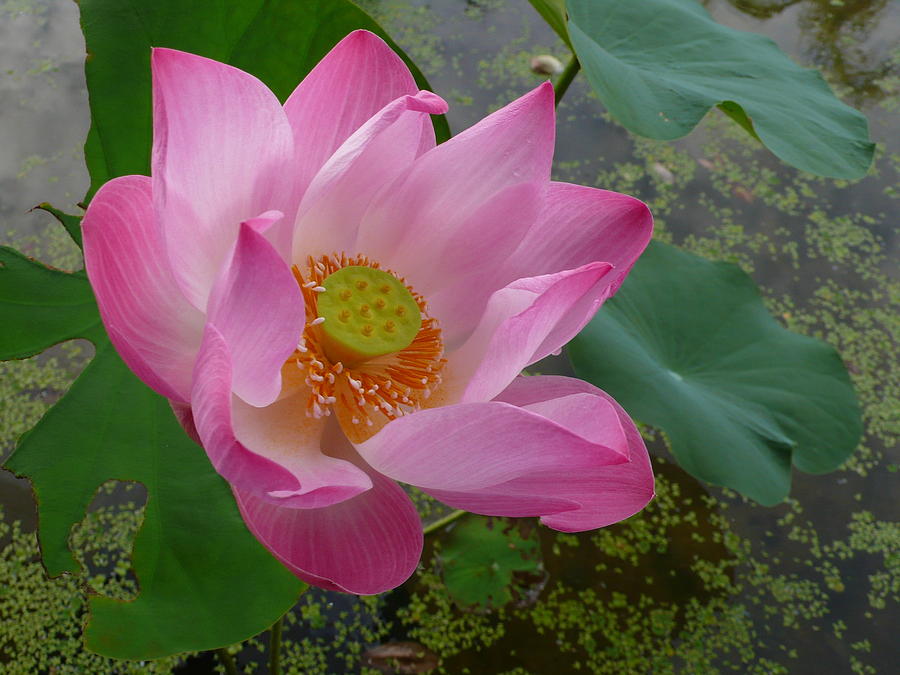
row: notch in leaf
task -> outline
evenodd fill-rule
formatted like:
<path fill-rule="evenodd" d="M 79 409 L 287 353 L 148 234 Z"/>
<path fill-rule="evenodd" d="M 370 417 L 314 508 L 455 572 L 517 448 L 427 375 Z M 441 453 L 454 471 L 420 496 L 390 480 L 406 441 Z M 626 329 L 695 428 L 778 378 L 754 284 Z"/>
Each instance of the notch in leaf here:
<path fill-rule="evenodd" d="M 614 118 L 635 134 L 666 141 L 687 135 L 715 105 L 785 162 L 808 172 L 833 178 L 858 179 L 865 175 L 873 160 L 875 145 L 869 138 L 867 118 L 836 98 L 818 71 L 798 67 L 767 37 L 726 27 L 714 22 L 705 9 L 693 0 L 643 0 L 634 3 L 617 0 L 567 0 L 569 38 L 591 85 Z"/>

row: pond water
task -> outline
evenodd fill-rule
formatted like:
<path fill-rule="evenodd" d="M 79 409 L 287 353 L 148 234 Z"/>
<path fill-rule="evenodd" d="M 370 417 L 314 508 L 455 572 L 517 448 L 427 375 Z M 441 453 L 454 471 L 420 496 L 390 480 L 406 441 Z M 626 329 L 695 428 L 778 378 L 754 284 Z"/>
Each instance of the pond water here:
<path fill-rule="evenodd" d="M 384 597 L 362 601 L 318 591 L 304 596 L 289 621 L 286 659 L 302 672 L 356 672 L 359 650 L 387 640 L 415 640 L 438 654 L 447 673 L 692 672 L 888 673 L 896 670 L 900 557 L 897 486 L 900 384 L 896 359 L 900 279 L 897 266 L 900 151 L 900 3 L 887 0 L 716 0 L 704 3 L 722 24 L 767 34 L 798 62 L 824 69 L 834 89 L 866 113 L 880 153 L 871 175 L 856 183 L 815 178 L 780 164 L 714 111 L 691 136 L 671 144 L 636 139 L 606 117 L 582 76 L 576 79 L 559 110 L 556 178 L 634 194 L 649 203 L 657 219 L 657 236 L 706 256 L 737 262 L 762 286 L 772 312 L 792 329 L 825 339 L 838 347 L 854 379 L 864 411 L 867 432 L 860 448 L 841 470 L 821 477 L 796 473 L 790 501 L 773 509 L 758 507 L 727 491 L 699 483 L 675 466 L 659 434 L 652 439 L 660 496 L 643 514 L 603 531 L 574 536 L 538 529 L 547 577 L 519 602 L 490 612 L 461 611 L 448 599 L 430 541 L 422 569 L 407 585 Z M 89 124 L 77 4 L 44 0 L 0 0 L 0 230 L 2 238 L 62 268 L 76 264 L 77 256 L 48 215 L 28 209 L 44 200 L 73 213 L 89 182 L 80 149 Z M 528 69 L 532 55 L 547 53 L 566 60 L 566 49 L 523 0 L 370 0 L 360 3 L 377 16 L 451 104 L 450 125 L 457 132 L 541 81 Z M 39 358 L 0 366 L 0 456 L 58 395 L 85 361 L 85 347 L 62 346 Z M 76 621 L 42 614 L 24 599 L 17 603 L 0 593 L 0 618 L 19 610 L 22 627 L 0 636 L 0 656 L 41 649 L 27 643 L 49 622 L 59 621 L 54 647 L 68 662 L 101 672 L 113 666 L 79 652 Z M 26 537 L 0 531 L 0 542 L 10 542 L 0 560 L 0 583 L 16 578 L 19 590 L 80 612 L 81 593 L 71 581 L 42 581 L 32 560 L 28 577 L 10 572 L 11 560 L 28 546 Z M 34 505 L 27 484 L 0 471 L 0 504 L 7 522 L 22 521 L 26 530 L 34 528 Z M 116 515 L 117 497 L 97 512 L 120 559 L 137 522 L 133 512 Z M 211 657 L 156 665 L 161 673 L 175 667 L 211 673 Z M 540 365 L 541 372 L 566 372 L 565 356 Z M 263 647 L 251 641 L 237 655 L 244 664 Z M 98 557 L 97 568 L 109 569 L 110 555 Z"/>

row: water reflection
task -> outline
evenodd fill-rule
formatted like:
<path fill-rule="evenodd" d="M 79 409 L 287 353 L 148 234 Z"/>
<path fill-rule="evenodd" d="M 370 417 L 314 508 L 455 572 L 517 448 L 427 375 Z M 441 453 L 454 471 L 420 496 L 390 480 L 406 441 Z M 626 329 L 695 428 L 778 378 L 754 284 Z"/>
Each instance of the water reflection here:
<path fill-rule="evenodd" d="M 834 81 L 848 89 L 847 98 L 856 105 L 866 102 L 882 100 L 888 93 L 881 81 L 898 72 L 897 65 L 891 61 L 890 55 L 867 44 L 886 16 L 889 0 L 725 0 L 733 7 L 743 13 L 758 19 L 770 19 L 795 6 L 799 8 L 798 25 L 807 54 L 813 63 L 829 72 Z"/>

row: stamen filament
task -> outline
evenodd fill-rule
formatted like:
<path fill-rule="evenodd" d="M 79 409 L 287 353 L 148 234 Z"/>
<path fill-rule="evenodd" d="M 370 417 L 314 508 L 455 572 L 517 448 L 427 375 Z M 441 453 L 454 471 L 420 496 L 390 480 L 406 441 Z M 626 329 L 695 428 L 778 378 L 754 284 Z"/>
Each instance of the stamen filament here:
<path fill-rule="evenodd" d="M 365 266 L 380 269 L 379 265 L 364 256 L 334 255 L 308 260 L 305 275 L 295 265 L 293 272 L 304 295 L 307 322 L 304 334 L 291 358 L 299 368 L 307 368 L 306 382 L 311 392 L 306 407 L 307 416 L 319 418 L 335 413 L 346 435 L 354 442 L 365 440 L 391 420 L 420 408 L 423 403 L 441 383 L 441 372 L 445 363 L 441 333 L 436 321 L 428 315 L 426 302 L 408 286 L 422 317 L 421 327 L 412 342 L 404 349 L 352 364 L 330 359 L 324 350 L 322 328 L 325 317 L 319 316 L 318 299 L 326 289 L 322 282 L 337 270 L 350 266 Z M 405 284 L 403 279 L 388 271 L 399 281 Z"/>

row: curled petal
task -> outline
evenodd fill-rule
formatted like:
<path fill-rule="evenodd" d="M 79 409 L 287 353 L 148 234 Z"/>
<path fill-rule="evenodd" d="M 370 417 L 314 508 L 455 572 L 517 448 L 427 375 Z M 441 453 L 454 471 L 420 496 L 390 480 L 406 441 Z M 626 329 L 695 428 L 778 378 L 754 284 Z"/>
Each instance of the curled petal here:
<path fill-rule="evenodd" d="M 351 33 L 337 44 L 316 66 L 297 87 L 285 103 L 284 109 L 293 131 L 297 149 L 295 167 L 290 174 L 301 194 L 333 153 L 365 123 L 391 101 L 405 95 L 415 95 L 419 88 L 408 68 L 382 39 L 368 31 L 358 30 Z"/>
<path fill-rule="evenodd" d="M 294 260 L 303 261 L 307 255 L 333 251 L 355 251 L 358 225 L 372 198 L 382 189 L 404 173 L 420 154 L 434 145 L 434 134 L 430 115 L 445 113 L 448 105 L 439 97 L 427 91 L 421 91 L 414 95 L 404 95 L 386 105 L 351 135 L 322 166 L 304 195 L 294 240 Z"/>
<path fill-rule="evenodd" d="M 421 268 L 415 275 L 426 280 L 421 290 L 427 295 L 429 312 L 440 321 L 445 348 L 449 352 L 457 348 L 471 333 L 483 315 L 489 298 L 502 285 L 498 282 L 504 271 L 503 265 L 485 264 L 478 252 L 488 250 L 500 260 L 514 252 L 540 210 L 545 186 L 539 183 L 524 183 L 511 186 L 499 192 L 461 224 L 446 243 L 439 258 L 424 257 L 430 267 L 430 274 Z"/>
<path fill-rule="evenodd" d="M 507 267 L 516 278 L 546 274 L 575 268 L 597 260 L 608 262 L 614 266 L 611 294 L 615 292 L 651 239 L 653 226 L 653 220 L 649 210 L 643 202 L 630 196 L 610 191 L 559 182 L 551 182 L 545 196 L 540 216 L 522 239 L 517 251 L 511 256 Z"/>
<path fill-rule="evenodd" d="M 83 219 L 82 226 L 84 241 L 85 267 L 95 293 L 101 315 L 114 346 L 128 365 L 148 386 L 169 399 L 184 402 L 189 400 L 192 368 L 202 333 L 203 317 L 183 296 L 170 270 L 166 251 L 153 215 L 150 178 L 142 176 L 125 176 L 108 181 L 95 195 Z"/>
<path fill-rule="evenodd" d="M 623 520 L 644 508 L 654 495 L 654 480 L 648 454 L 639 433 L 625 411 L 607 394 L 587 383 L 569 377 L 518 377 L 497 399 L 538 413 L 567 427 L 575 433 L 620 436 L 627 445 L 628 462 L 617 464 L 580 468 L 574 471 L 563 463 L 550 470 L 532 472 L 510 481 L 470 492 L 433 490 L 427 492 L 451 506 L 486 515 L 521 516 L 540 516 L 544 525 L 567 532 L 595 529 Z"/>
<path fill-rule="evenodd" d="M 225 339 L 213 324 L 208 324 L 195 369 L 192 396 L 193 421 L 203 446 L 216 470 L 237 489 L 255 494 L 261 499 L 293 508 L 317 508 L 345 500 L 370 488 L 371 482 L 365 473 L 349 462 L 325 454 L 321 449 L 324 421 L 305 417 L 303 410 L 304 394 L 300 392 L 264 408 L 250 406 L 233 397 L 231 391 L 231 359 Z"/>
<path fill-rule="evenodd" d="M 374 469 L 392 478 L 426 489 L 457 491 L 479 490 L 524 476 L 565 467 L 570 471 L 627 462 L 628 447 L 622 434 L 616 432 L 617 424 L 604 400 L 570 400 L 578 414 L 588 414 L 597 422 L 572 430 L 543 414 L 503 402 L 465 403 L 424 410 L 393 420 L 371 438 L 357 445 L 358 452 Z"/>
<path fill-rule="evenodd" d="M 303 329 L 304 305 L 302 295 L 290 269 L 261 233 L 282 218 L 280 212 L 270 212 L 242 224 L 238 238 L 214 286 L 209 299 L 208 319 L 225 338 L 231 357 L 233 391 L 247 403 L 260 407 L 272 403 L 281 391 L 281 368 L 285 361 L 294 351 Z"/>
<path fill-rule="evenodd" d="M 202 441 L 199 436 L 194 422 L 192 409 L 189 404 L 169 400 L 170 406 L 177 420 L 191 440 L 202 447 Z"/>
<path fill-rule="evenodd" d="M 447 400 L 469 401 L 490 400 L 506 387 L 525 367 L 558 350 L 583 328 L 609 294 L 612 266 L 607 263 L 591 263 L 580 268 L 542 276 L 517 280 L 492 295 L 478 326 L 462 346 L 450 355 L 445 386 Z"/>
<path fill-rule="evenodd" d="M 154 207 L 160 222 L 175 276 L 188 299 L 198 308 L 205 311 L 207 297 L 218 272 L 238 234 L 239 224 L 269 209 L 280 209 L 287 218 L 267 235 L 286 259 L 299 196 L 290 171 L 294 160 L 294 137 L 283 109 L 274 94 L 256 78 L 236 68 L 206 58 L 174 50 L 157 48 L 152 52 L 153 98 L 153 143 L 152 166 Z"/>
<path fill-rule="evenodd" d="M 451 352 L 468 338 L 484 311 L 492 292 L 517 279 L 574 269 L 597 260 L 612 264 L 609 295 L 616 291 L 652 237 L 652 218 L 646 206 L 635 198 L 614 192 L 556 182 L 536 184 L 529 192 L 528 185 L 514 186 L 500 193 L 459 229 L 457 238 L 448 242 L 437 261 L 428 260 L 430 275 L 422 289 L 428 295 L 430 312 L 442 322 L 445 346 Z M 496 263 L 484 265 L 479 251 L 490 251 Z"/>
<path fill-rule="evenodd" d="M 393 269 L 403 270 L 415 287 L 427 292 L 431 290 L 430 283 L 436 278 L 435 265 L 440 272 L 443 251 L 461 238 L 460 228 L 464 228 L 474 214 L 498 194 L 512 186 L 530 183 L 546 183 L 549 179 L 554 140 L 553 88 L 546 83 L 420 157 L 408 173 L 373 201 L 360 226 L 359 249 Z M 485 266 L 503 263 L 505 250 L 480 246 L 495 234 L 469 227 L 471 260 Z M 489 228 L 519 227 L 517 222 L 494 221 Z M 519 211 L 508 215 L 512 219 L 520 217 Z"/>
<path fill-rule="evenodd" d="M 238 506 L 251 532 L 284 564 L 295 574 L 308 583 L 328 589 L 364 595 L 375 594 L 394 588 L 404 582 L 416 568 L 423 546 L 422 526 L 416 509 L 402 488 L 388 478 L 370 471 L 372 489 L 340 503 L 317 509 L 291 509 L 272 504 L 251 493 L 235 490 Z"/>

